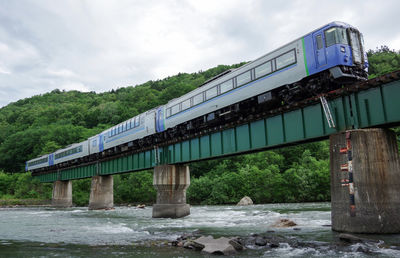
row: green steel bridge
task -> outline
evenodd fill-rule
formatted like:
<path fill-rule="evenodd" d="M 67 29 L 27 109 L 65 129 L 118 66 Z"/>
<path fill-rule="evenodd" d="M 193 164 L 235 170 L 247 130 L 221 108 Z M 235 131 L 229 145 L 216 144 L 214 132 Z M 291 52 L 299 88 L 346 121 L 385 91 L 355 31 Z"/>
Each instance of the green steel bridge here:
<path fill-rule="evenodd" d="M 368 81 L 359 83 L 325 94 L 329 108 L 335 127 L 330 127 L 322 105 L 318 97 L 306 100 L 291 106 L 282 107 L 253 120 L 236 125 L 230 125 L 221 130 L 203 134 L 187 139 L 167 143 L 161 146 L 133 153 L 128 153 L 91 163 L 82 164 L 72 167 L 31 174 L 39 178 L 41 182 L 54 182 L 60 180 L 70 180 L 86 178 L 97 176 L 134 172 L 149 169 L 159 165 L 172 164 L 185 164 L 197 161 L 259 151 L 306 142 L 326 139 L 332 134 L 351 129 L 358 129 L 374 127 L 389 127 L 398 125 L 400 121 L 400 70 Z"/>

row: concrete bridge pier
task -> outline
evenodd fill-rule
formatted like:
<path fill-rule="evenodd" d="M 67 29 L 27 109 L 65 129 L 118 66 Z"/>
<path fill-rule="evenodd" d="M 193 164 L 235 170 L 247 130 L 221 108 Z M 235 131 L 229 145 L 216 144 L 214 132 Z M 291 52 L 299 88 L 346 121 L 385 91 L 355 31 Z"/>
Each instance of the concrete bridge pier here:
<path fill-rule="evenodd" d="M 157 202 L 153 205 L 152 218 L 178 218 L 186 216 L 190 214 L 190 205 L 186 203 L 186 190 L 190 184 L 190 174 L 188 166 L 176 165 L 162 165 L 154 168 L 153 183 L 154 186 L 157 191 Z"/>
<path fill-rule="evenodd" d="M 111 175 L 107 175 L 103 176 L 96 176 L 92 177 L 91 188 L 89 203 L 89 210 L 106 209 L 112 209 L 114 205 L 113 204 L 113 176 Z"/>
<path fill-rule="evenodd" d="M 52 202 L 52 206 L 55 207 L 71 207 L 72 205 L 72 181 L 68 180 L 66 181 L 62 181 L 58 180 L 53 183 Z"/>
<path fill-rule="evenodd" d="M 400 233 L 400 162 L 396 137 L 393 131 L 386 129 L 357 129 L 330 136 L 330 155 L 331 185 L 332 229 L 336 231 L 358 233 Z"/>

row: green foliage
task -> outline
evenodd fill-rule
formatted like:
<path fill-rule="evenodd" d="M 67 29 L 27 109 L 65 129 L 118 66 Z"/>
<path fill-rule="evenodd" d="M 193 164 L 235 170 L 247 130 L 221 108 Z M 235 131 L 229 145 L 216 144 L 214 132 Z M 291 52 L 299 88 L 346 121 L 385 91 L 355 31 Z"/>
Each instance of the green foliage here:
<path fill-rule="evenodd" d="M 0 199 L 37 199 L 46 200 L 51 199 L 52 184 L 46 184 L 40 183 L 38 179 L 31 176 L 30 173 L 21 173 L 13 174 L 5 173 L 0 171 Z"/>
<path fill-rule="evenodd" d="M 373 50 L 369 50 L 367 54 L 369 63 L 369 78 L 373 78 L 393 71 L 400 70 L 400 51 L 390 50 L 388 46 L 381 46 L 380 49 Z"/>
<path fill-rule="evenodd" d="M 250 196 L 255 203 L 288 202 L 321 201 L 330 201 L 330 183 L 329 164 L 326 159 L 319 160 L 312 156 L 310 150 L 306 149 L 297 161 L 289 164 L 285 160 L 283 155 L 270 151 L 247 155 L 243 156 L 239 159 L 227 159 L 223 160 L 204 175 L 197 178 L 192 177 L 190 186 L 187 193 L 189 203 L 194 204 L 232 204 L 236 203 L 244 196 Z M 290 153 L 296 154 L 300 148 L 290 147 L 285 150 L 286 156 Z M 326 142 L 315 143 L 315 145 L 325 146 Z M 284 166 L 289 168 L 283 171 Z"/>
<path fill-rule="evenodd" d="M 152 171 L 145 171 L 141 172 L 119 175 L 114 175 L 114 201 L 117 203 L 145 203 L 150 204 L 155 203 L 156 199 L 156 192 L 153 186 L 153 175 Z"/>
<path fill-rule="evenodd" d="M 203 72 L 189 74 L 183 73 L 157 81 L 150 81 L 134 87 L 131 86 L 99 94 L 93 92 L 85 93 L 74 91 L 61 91 L 57 89 L 49 93 L 17 101 L 0 109 L 0 160 L 0 168 L 12 172 L 23 172 L 25 165 L 25 161 L 77 142 L 82 141 L 112 126 L 157 106 L 166 103 L 171 99 L 175 98 L 192 90 L 212 77 L 228 69 L 239 67 L 243 63 L 231 66 L 221 65 Z"/>
<path fill-rule="evenodd" d="M 73 203 L 78 206 L 87 206 L 89 203 L 90 192 L 91 186 L 91 178 L 85 178 L 87 179 L 82 179 L 73 181 L 72 185 L 73 191 L 72 198 Z"/>

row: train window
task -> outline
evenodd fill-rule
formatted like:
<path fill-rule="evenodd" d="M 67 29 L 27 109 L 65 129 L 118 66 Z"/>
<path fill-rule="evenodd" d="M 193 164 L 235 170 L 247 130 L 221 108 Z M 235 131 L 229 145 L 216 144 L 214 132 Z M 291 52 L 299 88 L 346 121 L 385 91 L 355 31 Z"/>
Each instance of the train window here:
<path fill-rule="evenodd" d="M 122 125 L 119 125 L 118 128 L 118 133 L 121 133 L 122 131 Z"/>
<path fill-rule="evenodd" d="M 231 80 L 229 80 L 225 82 L 220 84 L 220 93 L 222 94 L 232 89 L 233 89 L 233 83 L 232 83 L 233 81 Z"/>
<path fill-rule="evenodd" d="M 28 163 L 28 166 L 33 166 L 44 163 L 48 162 L 48 157 L 47 157 L 45 158 L 44 158 L 34 161 Z"/>
<path fill-rule="evenodd" d="M 321 35 L 317 35 L 316 40 L 317 48 L 318 50 L 323 48 L 322 36 Z"/>
<path fill-rule="evenodd" d="M 277 70 L 281 69 L 290 65 L 296 63 L 296 59 L 295 52 L 296 51 L 292 50 L 291 51 L 284 54 L 276 58 L 276 64 Z"/>
<path fill-rule="evenodd" d="M 96 147 L 97 143 L 96 139 L 95 141 L 94 139 L 92 142 L 92 147 Z"/>
<path fill-rule="evenodd" d="M 218 95 L 218 93 L 217 86 L 215 86 L 211 88 L 207 90 L 206 90 L 205 94 L 206 92 L 206 100 L 208 100 Z"/>
<path fill-rule="evenodd" d="M 258 78 L 267 74 L 268 74 L 272 72 L 271 61 L 269 61 L 255 68 L 255 77 Z"/>
<path fill-rule="evenodd" d="M 125 124 L 126 123 L 122 124 L 122 132 L 126 130 Z"/>
<path fill-rule="evenodd" d="M 251 81 L 251 75 L 250 71 L 248 71 L 246 72 L 241 74 L 237 76 L 237 86 L 240 86 L 245 84 L 250 81 Z"/>
<path fill-rule="evenodd" d="M 140 124 L 140 117 L 139 116 L 135 118 L 135 127 L 138 127 Z"/>
<path fill-rule="evenodd" d="M 132 128 L 136 127 L 134 125 L 134 119 L 133 117 L 130 121 L 130 127 Z"/>
<path fill-rule="evenodd" d="M 180 111 L 179 104 L 177 104 L 172 107 L 171 108 L 171 115 L 173 115 L 179 112 Z"/>
<path fill-rule="evenodd" d="M 203 102 L 203 93 L 201 93 L 193 97 L 193 106 L 194 106 Z"/>
<path fill-rule="evenodd" d="M 171 108 L 167 108 L 166 111 L 166 115 L 167 117 L 171 116 Z"/>
<path fill-rule="evenodd" d="M 141 116 L 140 117 L 140 124 L 144 124 L 144 122 L 145 116 L 143 115 Z"/>
<path fill-rule="evenodd" d="M 331 28 L 325 31 L 325 36 L 326 46 L 328 47 L 335 44 L 348 44 L 346 29 L 337 27 L 333 27 L 335 28 Z"/>
<path fill-rule="evenodd" d="M 182 110 L 186 110 L 186 109 L 190 108 L 190 99 L 188 99 L 186 100 L 181 103 L 181 106 Z"/>
<path fill-rule="evenodd" d="M 127 130 L 131 129 L 131 124 L 129 120 L 128 122 L 127 120 L 126 125 Z"/>
<path fill-rule="evenodd" d="M 108 131 L 108 137 L 111 137 L 112 133 L 111 135 L 111 131 L 112 130 Z"/>

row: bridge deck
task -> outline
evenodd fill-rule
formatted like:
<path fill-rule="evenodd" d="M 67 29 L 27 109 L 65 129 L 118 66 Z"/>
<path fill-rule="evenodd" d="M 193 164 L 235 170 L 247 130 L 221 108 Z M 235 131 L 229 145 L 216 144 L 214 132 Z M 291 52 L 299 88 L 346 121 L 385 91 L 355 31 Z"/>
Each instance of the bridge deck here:
<path fill-rule="evenodd" d="M 374 80 L 373 83 L 364 83 L 358 84 L 349 91 L 342 90 L 340 94 L 327 95 L 328 101 L 336 127 L 329 128 L 321 104 L 315 101 L 310 104 L 291 110 L 281 110 L 279 114 L 206 135 L 201 136 L 155 149 L 127 155 L 110 160 L 54 171 L 49 171 L 44 174 L 32 174 L 39 178 L 41 182 L 52 182 L 58 180 L 68 180 L 92 177 L 96 175 L 105 175 L 125 173 L 149 169 L 160 164 L 167 164 L 188 163 L 200 160 L 218 158 L 223 156 L 234 155 L 280 147 L 286 145 L 322 139 L 327 137 L 331 134 L 354 128 L 359 128 L 393 126 L 400 123 L 400 80 L 384 79 L 391 77 L 387 75 Z M 399 72 L 393 73 L 398 76 Z"/>

